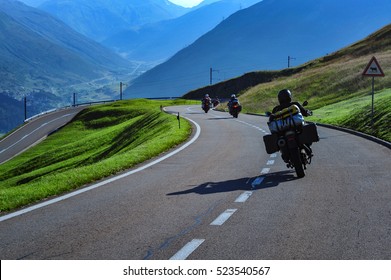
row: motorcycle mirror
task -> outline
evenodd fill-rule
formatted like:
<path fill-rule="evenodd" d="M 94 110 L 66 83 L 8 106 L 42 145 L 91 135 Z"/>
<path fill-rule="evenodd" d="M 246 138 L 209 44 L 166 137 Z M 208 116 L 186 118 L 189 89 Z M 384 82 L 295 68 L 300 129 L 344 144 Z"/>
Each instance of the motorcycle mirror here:
<path fill-rule="evenodd" d="M 307 106 L 308 105 L 308 101 L 304 101 L 303 104 L 303 106 Z"/>
<path fill-rule="evenodd" d="M 271 114 L 271 112 L 265 112 L 265 114 L 268 118 Z"/>

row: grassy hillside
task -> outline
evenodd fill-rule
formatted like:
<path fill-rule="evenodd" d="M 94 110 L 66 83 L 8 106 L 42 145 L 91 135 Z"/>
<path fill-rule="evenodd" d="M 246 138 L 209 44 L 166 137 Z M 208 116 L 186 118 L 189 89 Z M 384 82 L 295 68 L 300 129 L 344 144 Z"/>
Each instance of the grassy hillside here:
<path fill-rule="evenodd" d="M 301 102 L 308 100 L 310 109 L 314 110 L 314 118 L 319 122 L 330 123 L 358 130 L 381 138 L 390 142 L 391 106 L 383 106 L 390 103 L 391 92 L 386 90 L 391 88 L 391 24 L 366 38 L 339 51 L 312 61 L 300 66 L 280 71 L 255 72 L 209 87 L 207 87 L 190 93 L 185 97 L 197 99 L 206 93 L 221 96 L 237 93 L 243 106 L 243 112 L 258 113 L 263 113 L 272 109 L 277 103 L 277 92 L 284 88 L 289 88 L 293 93 L 294 99 Z M 374 129 L 368 129 L 368 99 L 371 94 L 372 79 L 368 77 L 363 77 L 362 73 L 372 56 L 376 57 L 386 76 L 375 78 L 375 111 L 376 115 Z M 324 117 L 325 109 L 330 114 L 336 114 L 340 118 L 332 118 Z M 352 120 L 351 116 L 361 120 L 364 115 L 366 120 L 361 123 Z M 350 112 L 344 116 L 339 111 Z M 345 107 L 352 108 L 352 111 L 345 110 Z M 355 103 L 355 107 L 350 106 Z M 331 112 L 334 107 L 335 111 Z"/>
<path fill-rule="evenodd" d="M 178 128 L 178 122 L 175 116 L 169 115 L 160 111 L 160 105 L 166 106 L 179 103 L 182 101 L 159 101 L 133 100 L 117 102 L 109 105 L 103 105 L 91 107 L 78 114 L 71 123 L 59 131 L 50 136 L 43 142 L 0 166 L 0 212 L 6 211 L 17 208 L 53 195 L 57 195 L 111 175 L 152 158 L 186 140 L 191 132 L 191 128 L 189 122 L 181 122 L 181 129 Z"/>
<path fill-rule="evenodd" d="M 391 89 L 391 24 L 362 41 L 330 55 L 311 62 L 298 68 L 298 72 L 288 77 L 280 77 L 269 82 L 258 85 L 242 92 L 240 100 L 247 112 L 259 113 L 271 110 L 277 101 L 276 97 L 279 90 L 285 88 L 291 89 L 295 100 L 301 101 L 308 100 L 310 109 L 315 110 L 313 120 L 349 128 L 373 135 L 380 138 L 391 142 L 391 106 L 384 106 L 391 103 L 391 91 L 386 89 Z M 375 120 L 373 128 L 370 127 L 372 77 L 362 77 L 362 73 L 372 56 L 376 57 L 386 76 L 375 78 Z M 324 112 L 328 112 L 329 116 L 325 117 Z"/>
<path fill-rule="evenodd" d="M 371 114 L 372 98 L 370 95 L 350 99 L 329 105 L 321 108 L 314 111 L 314 115 L 307 120 L 318 122 L 331 124 L 356 130 L 368 134 L 373 135 L 381 139 L 391 142 L 391 89 L 386 89 L 379 92 L 375 95 L 374 110 L 374 124 L 372 128 L 371 123 L 372 118 Z"/>

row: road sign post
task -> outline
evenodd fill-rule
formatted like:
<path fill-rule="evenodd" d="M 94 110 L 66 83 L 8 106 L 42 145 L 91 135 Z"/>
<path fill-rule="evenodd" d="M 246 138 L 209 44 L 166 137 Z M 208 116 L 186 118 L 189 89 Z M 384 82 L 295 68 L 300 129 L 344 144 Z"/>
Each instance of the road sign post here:
<path fill-rule="evenodd" d="M 371 119 L 371 126 L 373 130 L 374 116 L 374 78 L 377 77 L 384 77 L 384 73 L 380 66 L 380 65 L 375 57 L 373 56 L 366 67 L 362 74 L 363 76 L 367 76 L 372 77 L 372 100 Z"/>

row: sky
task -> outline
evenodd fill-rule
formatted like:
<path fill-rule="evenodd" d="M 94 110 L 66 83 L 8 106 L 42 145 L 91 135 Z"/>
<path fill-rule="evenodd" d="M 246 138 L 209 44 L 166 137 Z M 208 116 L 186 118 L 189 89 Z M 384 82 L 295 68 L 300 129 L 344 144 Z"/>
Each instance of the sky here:
<path fill-rule="evenodd" d="M 192 7 L 197 5 L 203 1 L 204 0 L 168 0 L 171 2 L 178 5 L 185 7 Z"/>
<path fill-rule="evenodd" d="M 185 7 L 192 7 L 197 5 L 203 1 L 204 0 L 168 0 L 171 2 L 178 5 Z M 28 3 L 28 4 L 33 6 L 37 6 L 46 0 L 28 0 L 30 1 L 20 0 L 23 2 Z"/>

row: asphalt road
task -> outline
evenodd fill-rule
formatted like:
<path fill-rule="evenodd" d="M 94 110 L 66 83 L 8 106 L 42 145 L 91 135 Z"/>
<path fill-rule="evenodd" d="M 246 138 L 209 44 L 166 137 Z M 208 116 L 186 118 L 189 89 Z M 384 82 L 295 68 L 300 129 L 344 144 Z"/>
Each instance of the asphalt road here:
<path fill-rule="evenodd" d="M 77 107 L 73 107 L 56 111 L 43 115 L 32 120 L 11 134 L 0 141 L 0 164 L 7 161 L 43 139 L 48 135 L 67 123 L 79 112 L 86 107 L 81 106 Z"/>
<path fill-rule="evenodd" d="M 240 114 L 238 119 L 234 119 L 226 113 L 216 112 L 203 113 L 198 106 L 169 108 L 194 121 L 200 126 L 200 135 L 194 133 L 192 142 L 187 147 L 155 164 L 126 173 L 83 189 L 78 193 L 52 203 L 42 204 L 14 215 L 0 217 L 0 259 L 7 259 L 189 259 L 215 260 L 250 259 L 334 259 L 338 260 L 353 259 L 391 259 L 391 150 L 378 144 L 344 132 L 318 127 L 321 141 L 312 145 L 315 156 L 305 178 L 297 179 L 294 172 L 286 167 L 278 154 L 267 155 L 261 138 L 267 131 L 266 118 Z"/>

